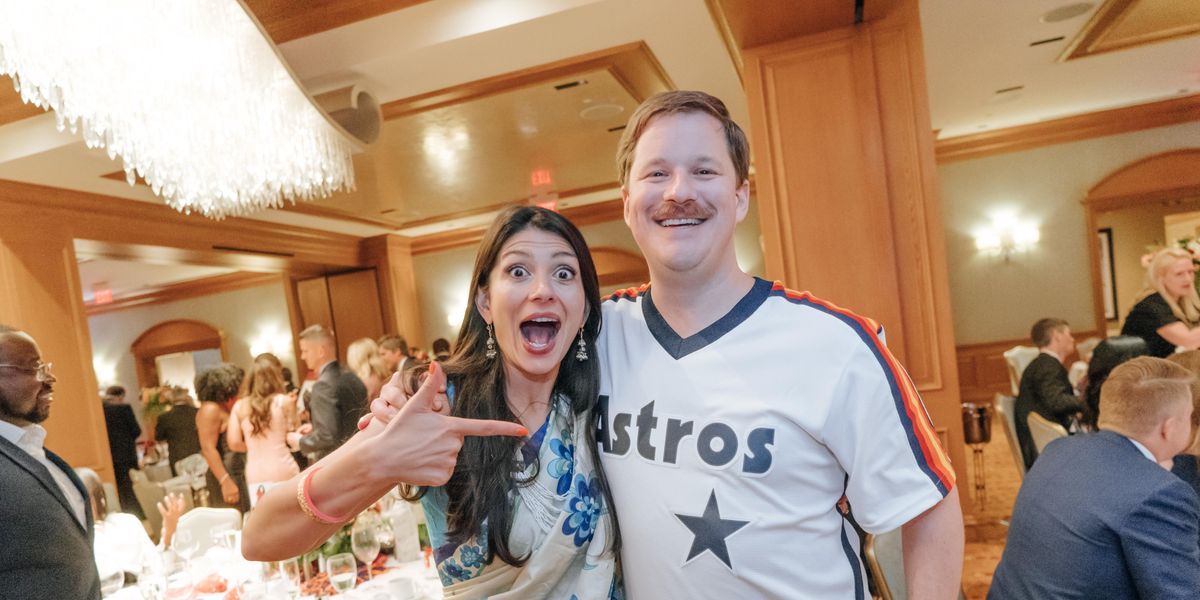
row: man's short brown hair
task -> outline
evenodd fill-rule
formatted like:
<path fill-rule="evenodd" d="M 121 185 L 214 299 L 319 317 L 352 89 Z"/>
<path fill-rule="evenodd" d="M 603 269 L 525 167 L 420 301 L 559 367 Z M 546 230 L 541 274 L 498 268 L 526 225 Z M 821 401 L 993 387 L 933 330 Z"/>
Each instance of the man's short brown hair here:
<path fill-rule="evenodd" d="M 390 334 L 382 337 L 377 341 L 379 348 L 391 351 L 398 351 L 405 356 L 409 356 L 409 346 L 405 339 L 398 335 Z"/>
<path fill-rule="evenodd" d="M 1069 326 L 1068 322 L 1059 318 L 1043 318 L 1036 322 L 1031 329 L 1031 340 L 1034 345 L 1039 348 L 1044 348 L 1050 344 L 1053 333 L 1061 328 Z"/>
<path fill-rule="evenodd" d="M 632 114 L 619 142 L 616 158 L 619 183 L 623 189 L 627 186 L 636 145 L 651 119 L 659 115 L 700 112 L 710 115 L 719 121 L 723 127 L 729 152 L 737 177 L 737 185 L 748 180 L 750 159 L 749 145 L 745 133 L 731 117 L 725 105 L 720 99 L 700 91 L 677 90 L 659 93 L 644 101 Z"/>
<path fill-rule="evenodd" d="M 1133 434 L 1143 434 L 1152 431 L 1178 403 L 1185 402 L 1192 404 L 1194 400 L 1193 388 L 1196 378 L 1188 369 L 1178 364 L 1159 358 L 1143 356 L 1126 362 L 1113 369 L 1101 388 L 1099 428 Z"/>

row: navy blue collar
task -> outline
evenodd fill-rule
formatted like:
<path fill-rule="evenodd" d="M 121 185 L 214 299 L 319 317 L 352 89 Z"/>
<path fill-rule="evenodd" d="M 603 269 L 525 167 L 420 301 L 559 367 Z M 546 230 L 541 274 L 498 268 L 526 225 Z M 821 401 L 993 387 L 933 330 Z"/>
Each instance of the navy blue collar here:
<path fill-rule="evenodd" d="M 671 327 L 655 306 L 652 299 L 653 286 L 646 290 L 642 303 L 643 316 L 652 335 L 660 345 L 669 355 L 678 360 L 713 343 L 747 319 L 765 302 L 772 288 L 772 282 L 756 277 L 753 286 L 729 312 L 707 327 L 687 338 L 682 338 Z"/>

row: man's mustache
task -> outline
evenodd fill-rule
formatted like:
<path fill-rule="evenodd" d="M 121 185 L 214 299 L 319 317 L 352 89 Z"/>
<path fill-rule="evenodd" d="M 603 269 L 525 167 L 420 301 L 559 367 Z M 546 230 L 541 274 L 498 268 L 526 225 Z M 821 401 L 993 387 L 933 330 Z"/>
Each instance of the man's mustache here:
<path fill-rule="evenodd" d="M 651 218 L 656 221 L 660 221 L 672 219 L 698 219 L 705 220 L 713 216 L 713 211 L 693 201 L 682 203 L 668 202 L 663 204 L 652 214 Z"/>

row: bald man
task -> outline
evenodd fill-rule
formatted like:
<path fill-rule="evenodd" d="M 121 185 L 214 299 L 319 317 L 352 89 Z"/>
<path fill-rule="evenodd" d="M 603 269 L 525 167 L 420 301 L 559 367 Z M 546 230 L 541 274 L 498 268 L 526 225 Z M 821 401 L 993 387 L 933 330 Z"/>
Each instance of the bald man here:
<path fill-rule="evenodd" d="M 56 381 L 35 340 L 28 334 L 10 326 L 0 325 L 0 483 L 0 544 L 5 550 L 0 576 L 0 597 L 28 600 L 101 599 L 99 578 L 93 556 L 93 520 L 85 488 L 67 463 L 42 445 L 47 431 L 40 425 L 48 416 Z"/>

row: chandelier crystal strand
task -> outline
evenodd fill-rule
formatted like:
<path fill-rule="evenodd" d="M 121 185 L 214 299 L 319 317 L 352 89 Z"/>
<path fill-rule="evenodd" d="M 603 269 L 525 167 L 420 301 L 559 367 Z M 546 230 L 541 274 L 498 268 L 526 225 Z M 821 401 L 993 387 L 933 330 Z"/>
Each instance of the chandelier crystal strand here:
<path fill-rule="evenodd" d="M 160 0 L 107 0 L 103 2 L 41 0 L 0 2 L 0 73 L 11 76 L 23 100 L 54 111 L 59 129 L 80 132 L 89 148 L 105 148 L 110 158 L 120 157 L 130 184 L 139 176 L 174 209 L 218 219 L 353 190 L 352 142 L 313 103 L 292 76 L 269 41 L 239 2 L 227 0 L 164 2 Z"/>

